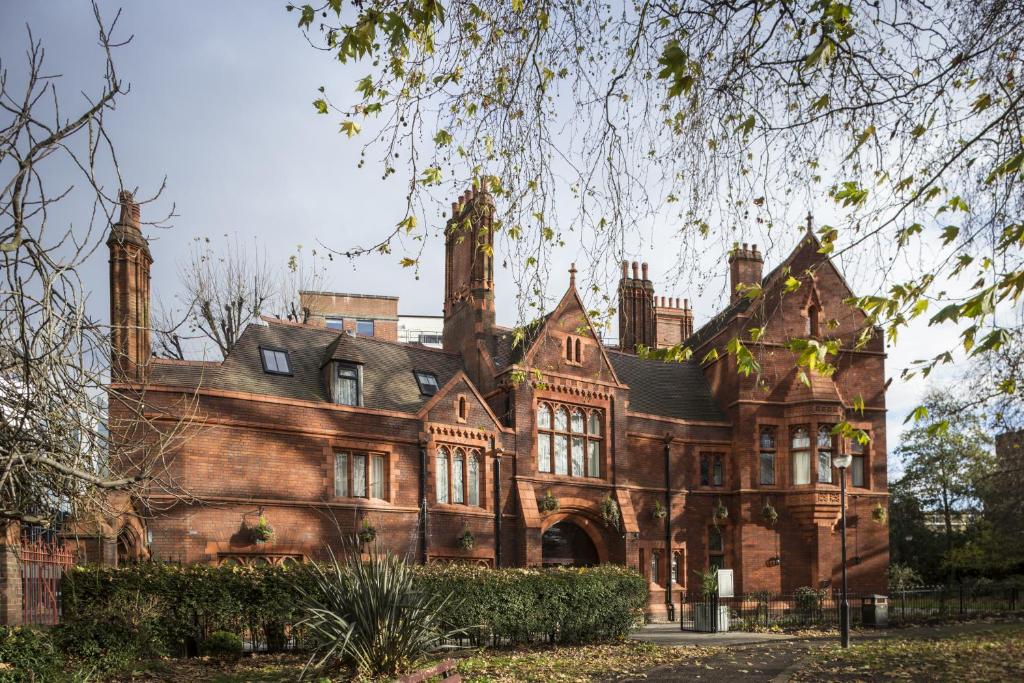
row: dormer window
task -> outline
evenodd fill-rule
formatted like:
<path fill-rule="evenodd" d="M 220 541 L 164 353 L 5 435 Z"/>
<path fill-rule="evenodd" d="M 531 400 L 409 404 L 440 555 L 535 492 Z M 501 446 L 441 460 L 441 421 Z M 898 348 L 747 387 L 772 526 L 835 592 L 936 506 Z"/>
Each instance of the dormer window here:
<path fill-rule="evenodd" d="M 420 393 L 425 396 L 432 396 L 436 394 L 439 389 L 439 385 L 436 375 L 432 373 L 420 371 L 413 371 L 420 389 Z"/>
<path fill-rule="evenodd" d="M 333 400 L 336 404 L 354 406 L 362 406 L 362 369 L 359 365 L 348 363 L 337 363 L 332 394 Z"/>
<path fill-rule="evenodd" d="M 270 348 L 260 347 L 261 360 L 264 372 L 271 374 L 285 375 L 290 376 L 292 374 L 288 352 L 283 350 Z"/>

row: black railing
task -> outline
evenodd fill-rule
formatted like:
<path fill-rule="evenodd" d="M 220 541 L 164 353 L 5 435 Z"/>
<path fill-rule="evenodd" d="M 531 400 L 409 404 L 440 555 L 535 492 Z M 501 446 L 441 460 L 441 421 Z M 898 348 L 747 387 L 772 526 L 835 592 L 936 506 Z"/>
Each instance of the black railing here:
<path fill-rule="evenodd" d="M 695 631 L 753 631 L 783 629 L 787 630 L 807 628 L 839 628 L 842 597 L 839 591 L 807 589 L 785 594 L 756 593 L 730 598 L 705 597 L 699 594 L 688 594 L 681 605 L 678 618 L 681 629 Z M 888 622 L 892 624 L 929 622 L 974 616 L 1006 614 L 1024 610 L 1018 586 L 993 583 L 965 584 L 946 586 L 929 586 L 890 592 L 886 597 Z M 874 595 L 851 592 L 848 597 L 852 627 L 860 627 L 864 623 L 862 607 L 865 598 L 872 599 Z"/>

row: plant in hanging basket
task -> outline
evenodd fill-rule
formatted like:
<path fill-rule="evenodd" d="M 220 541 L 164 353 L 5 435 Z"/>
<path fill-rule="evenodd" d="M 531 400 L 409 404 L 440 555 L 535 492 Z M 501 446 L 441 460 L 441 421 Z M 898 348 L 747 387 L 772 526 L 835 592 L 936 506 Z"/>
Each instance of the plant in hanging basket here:
<path fill-rule="evenodd" d="M 609 496 L 611 495 L 607 495 L 600 501 L 600 508 L 602 517 L 606 525 L 618 529 L 621 516 L 618 503 Z"/>
<path fill-rule="evenodd" d="M 273 528 L 269 523 L 265 516 L 260 515 L 256 524 L 251 527 L 250 531 L 254 542 L 260 544 L 271 542 L 274 538 L 275 532 Z"/>
<path fill-rule="evenodd" d="M 558 499 L 553 496 L 550 490 L 539 500 L 538 505 L 539 511 L 544 514 L 554 512 L 559 510 L 560 506 Z"/>
<path fill-rule="evenodd" d="M 766 522 L 770 526 L 774 526 L 778 520 L 779 516 L 777 511 L 770 501 L 767 501 L 762 509 L 762 514 Z"/>
<path fill-rule="evenodd" d="M 876 503 L 872 511 L 872 517 L 875 522 L 880 524 L 884 524 L 887 519 L 887 511 L 885 507 L 880 503 Z"/>
<path fill-rule="evenodd" d="M 663 519 L 667 516 L 668 512 L 666 508 L 662 504 L 659 499 L 655 501 L 654 507 L 652 511 L 652 515 L 654 519 Z"/>
<path fill-rule="evenodd" d="M 475 538 L 473 534 L 470 530 L 466 529 L 458 538 L 458 544 L 461 549 L 468 551 L 473 549 L 475 545 Z"/>
<path fill-rule="evenodd" d="M 715 525 L 725 520 L 728 516 L 728 510 L 721 500 L 722 499 L 718 499 L 713 509 L 713 521 Z"/>
<path fill-rule="evenodd" d="M 364 545 L 371 543 L 376 539 L 377 529 L 366 520 L 364 519 L 361 527 L 357 534 L 358 539 L 361 544 Z"/>

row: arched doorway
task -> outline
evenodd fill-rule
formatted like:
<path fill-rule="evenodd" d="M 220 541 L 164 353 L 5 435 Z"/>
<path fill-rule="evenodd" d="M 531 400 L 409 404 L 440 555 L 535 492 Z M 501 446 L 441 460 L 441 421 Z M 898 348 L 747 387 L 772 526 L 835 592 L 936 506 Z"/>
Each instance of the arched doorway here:
<path fill-rule="evenodd" d="M 571 566 L 580 567 L 593 566 L 599 564 L 599 558 L 597 550 L 589 535 L 574 522 L 567 520 L 562 520 L 550 526 L 544 533 L 542 537 L 542 562 L 545 567 L 554 566 Z"/>

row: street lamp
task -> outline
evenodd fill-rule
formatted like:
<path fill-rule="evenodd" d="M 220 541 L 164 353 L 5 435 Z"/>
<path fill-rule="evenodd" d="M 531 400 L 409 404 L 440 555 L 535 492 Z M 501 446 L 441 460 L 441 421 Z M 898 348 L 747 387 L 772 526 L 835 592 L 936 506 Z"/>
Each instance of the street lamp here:
<path fill-rule="evenodd" d="M 846 530 L 846 471 L 852 462 L 852 455 L 845 453 L 841 454 L 837 453 L 833 459 L 834 466 L 839 470 L 841 494 L 841 551 L 842 573 L 842 600 L 840 610 L 841 647 L 848 648 L 850 641 L 850 613 L 848 601 Z"/>

